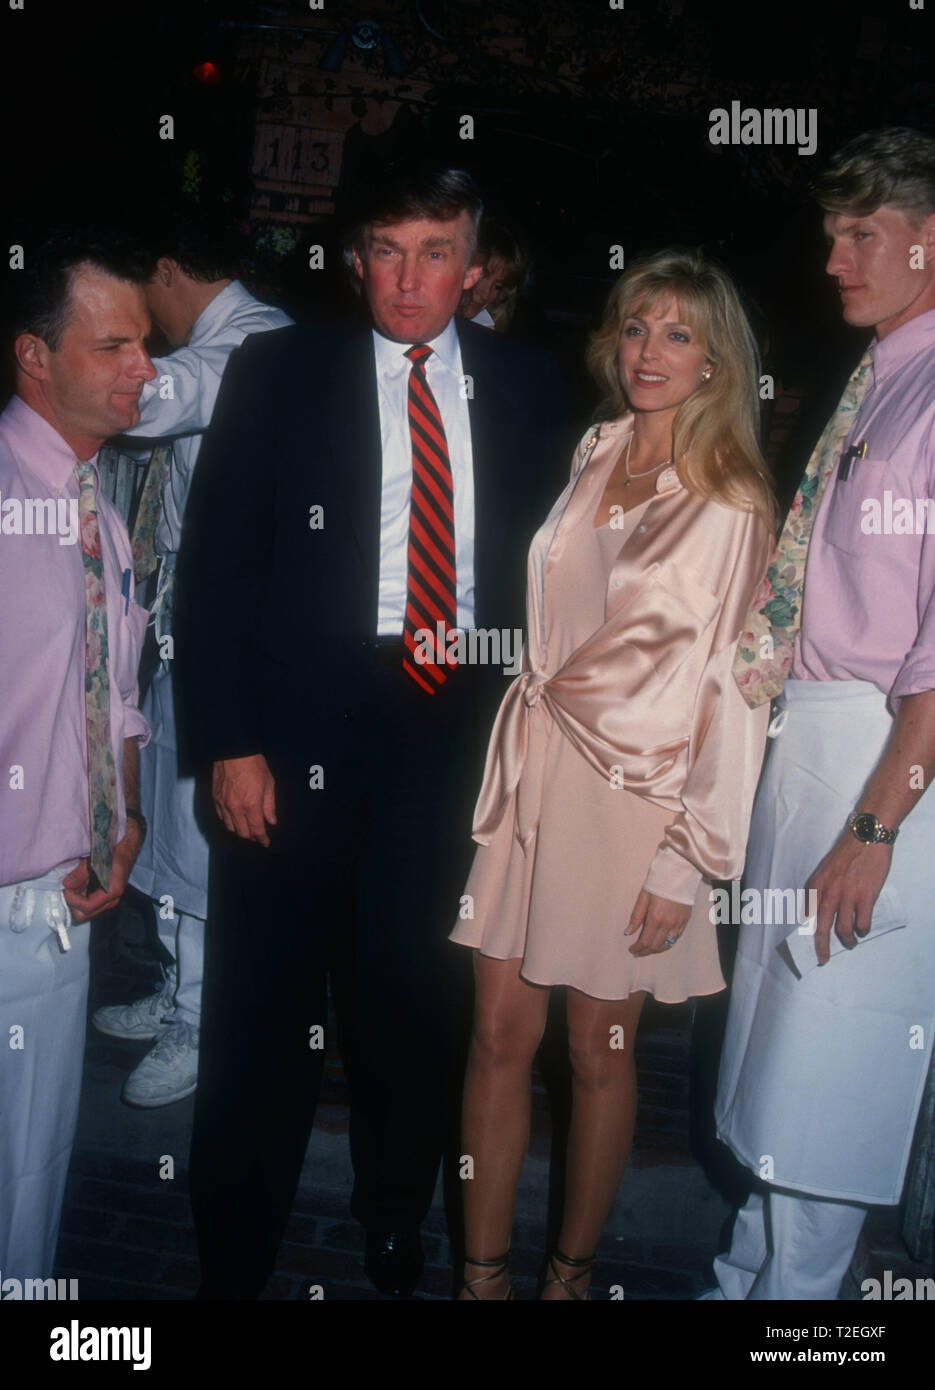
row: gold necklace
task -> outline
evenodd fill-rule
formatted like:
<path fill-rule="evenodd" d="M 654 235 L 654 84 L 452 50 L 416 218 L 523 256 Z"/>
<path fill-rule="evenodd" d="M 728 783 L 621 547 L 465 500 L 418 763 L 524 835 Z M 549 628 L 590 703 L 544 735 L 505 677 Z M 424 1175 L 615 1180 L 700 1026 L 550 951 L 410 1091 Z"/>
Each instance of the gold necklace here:
<path fill-rule="evenodd" d="M 635 474 L 631 474 L 629 468 L 629 459 L 633 436 L 631 433 L 627 446 L 624 459 L 626 476 L 623 486 L 628 487 L 633 480 L 648 476 L 669 464 L 671 460 L 667 458 L 660 463 L 651 468 Z"/>

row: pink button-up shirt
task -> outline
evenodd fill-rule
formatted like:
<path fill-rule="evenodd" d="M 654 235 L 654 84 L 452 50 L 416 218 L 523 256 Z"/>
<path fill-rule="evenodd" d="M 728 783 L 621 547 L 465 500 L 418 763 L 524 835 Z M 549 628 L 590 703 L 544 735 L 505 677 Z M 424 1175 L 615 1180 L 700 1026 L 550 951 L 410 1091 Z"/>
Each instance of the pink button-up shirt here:
<path fill-rule="evenodd" d="M 872 345 L 872 379 L 844 447 L 866 443 L 866 456 L 853 462 L 848 479 L 839 478 L 837 465 L 825 489 L 808 549 L 802 621 L 790 674 L 797 679 L 868 681 L 888 695 L 894 711 L 903 697 L 935 688 L 935 309 L 917 316 Z"/>
<path fill-rule="evenodd" d="M 57 869 L 66 872 L 90 851 L 90 835 L 84 699 L 85 637 L 85 590 L 83 560 L 77 532 L 78 489 L 75 454 L 54 428 L 16 396 L 0 416 L 0 886 L 28 880 Z M 124 834 L 123 741 L 131 736 L 147 743 L 150 729 L 138 708 L 137 670 L 147 617 L 145 609 L 121 596 L 123 576 L 133 566 L 125 525 L 109 501 L 99 495 L 99 520 L 108 620 L 111 740 L 117 769 L 118 839 Z"/>

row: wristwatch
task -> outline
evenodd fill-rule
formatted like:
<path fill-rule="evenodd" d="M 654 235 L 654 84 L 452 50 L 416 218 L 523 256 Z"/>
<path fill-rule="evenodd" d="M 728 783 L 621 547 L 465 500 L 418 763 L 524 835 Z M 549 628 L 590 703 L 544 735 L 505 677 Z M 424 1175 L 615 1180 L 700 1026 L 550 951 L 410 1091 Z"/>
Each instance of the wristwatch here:
<path fill-rule="evenodd" d="M 125 812 L 126 817 L 137 822 L 140 828 L 143 840 L 145 840 L 147 834 L 148 828 L 147 822 L 142 812 L 137 809 L 126 807 Z"/>
<path fill-rule="evenodd" d="M 857 839 L 864 843 L 877 843 L 892 844 L 899 833 L 898 829 L 890 830 L 885 827 L 874 814 L 869 812 L 859 813 L 854 812 L 850 814 L 847 820 L 847 825 Z"/>

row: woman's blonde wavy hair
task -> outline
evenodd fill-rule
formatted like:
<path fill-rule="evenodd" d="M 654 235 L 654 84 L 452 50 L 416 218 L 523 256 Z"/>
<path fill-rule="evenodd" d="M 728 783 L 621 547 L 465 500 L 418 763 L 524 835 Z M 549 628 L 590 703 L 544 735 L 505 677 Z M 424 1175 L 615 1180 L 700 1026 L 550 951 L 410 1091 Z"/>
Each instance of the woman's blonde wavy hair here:
<path fill-rule="evenodd" d="M 775 529 L 776 513 L 770 474 L 759 445 L 759 360 L 755 340 L 731 278 L 721 268 L 690 249 L 670 248 L 640 259 L 624 272 L 610 293 L 601 325 L 590 340 L 587 356 L 588 368 L 604 392 L 605 417 L 613 419 L 631 409 L 619 377 L 618 350 L 623 324 L 629 316 L 676 301 L 680 320 L 692 329 L 706 353 L 713 373 L 681 406 L 674 421 L 674 457 L 685 486 L 702 496 L 742 510 L 757 510 L 771 530 Z"/>

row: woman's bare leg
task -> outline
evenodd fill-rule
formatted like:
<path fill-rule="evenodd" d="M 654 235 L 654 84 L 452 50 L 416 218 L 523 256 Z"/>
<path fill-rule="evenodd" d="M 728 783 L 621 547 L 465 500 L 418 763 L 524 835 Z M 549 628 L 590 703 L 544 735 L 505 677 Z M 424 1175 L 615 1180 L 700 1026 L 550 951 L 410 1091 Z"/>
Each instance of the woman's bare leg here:
<path fill-rule="evenodd" d="M 573 1259 L 586 1259 L 594 1255 L 607 1216 L 616 1194 L 631 1146 L 636 1114 L 637 1095 L 634 1044 L 645 992 L 637 992 L 624 1001 L 601 1001 L 570 988 L 567 997 L 569 1047 L 572 1069 L 572 1112 L 568 1148 L 565 1206 L 557 1248 Z M 590 1274 L 556 1259 L 554 1271 L 568 1279 L 578 1274 L 571 1286 L 582 1298 L 590 1282 Z M 542 1293 L 543 1300 L 569 1300 L 572 1296 L 560 1283 L 547 1286 Z"/>
<path fill-rule="evenodd" d="M 520 960 L 498 961 L 475 952 L 475 1017 L 466 1075 L 463 1105 L 462 1154 L 472 1160 L 473 1177 L 463 1179 L 466 1255 L 485 1261 L 505 1253 L 510 1247 L 516 1189 L 528 1145 L 531 1096 L 531 1067 L 545 1027 L 549 990 L 523 982 L 519 974 Z M 509 1284 L 506 1273 L 476 1287 L 478 1299 L 504 1299 Z M 467 1262 L 464 1278 L 472 1281 L 490 1273 L 490 1269 Z M 469 1301 L 472 1295 L 464 1289 L 458 1297 Z"/>

